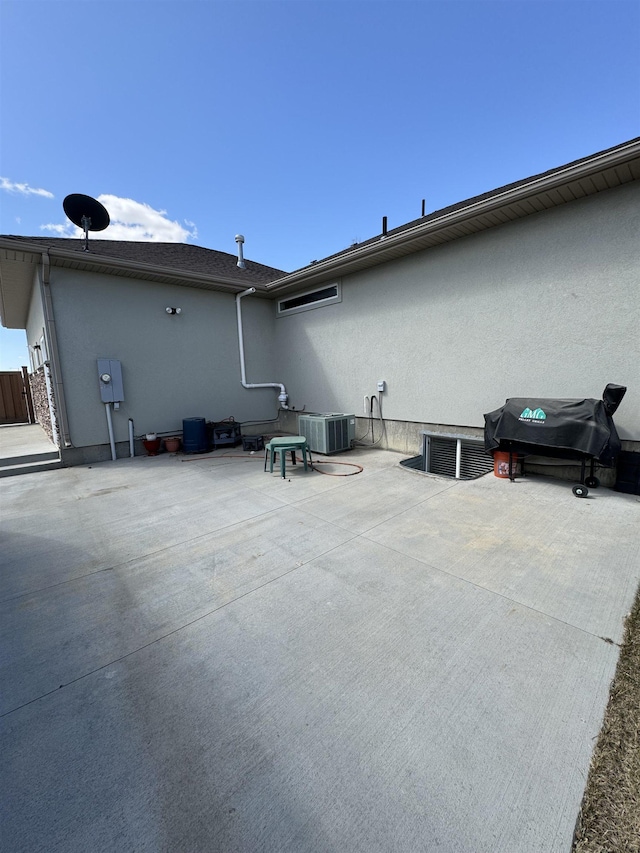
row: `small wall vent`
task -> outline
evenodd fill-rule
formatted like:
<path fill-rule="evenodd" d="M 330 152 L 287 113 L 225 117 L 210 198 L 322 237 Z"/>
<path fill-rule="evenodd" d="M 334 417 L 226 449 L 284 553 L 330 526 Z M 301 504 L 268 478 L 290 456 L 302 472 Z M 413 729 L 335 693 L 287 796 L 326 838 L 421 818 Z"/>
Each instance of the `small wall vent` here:
<path fill-rule="evenodd" d="M 311 450 L 323 454 L 329 454 L 349 450 L 355 437 L 355 415 L 339 414 L 300 415 L 298 419 L 299 434 L 305 437 Z"/>
<path fill-rule="evenodd" d="M 457 434 L 437 433 L 429 433 L 423 432 L 423 450 L 424 470 L 429 473 L 466 480 L 479 477 L 493 470 L 493 458 L 485 453 L 483 440 Z"/>

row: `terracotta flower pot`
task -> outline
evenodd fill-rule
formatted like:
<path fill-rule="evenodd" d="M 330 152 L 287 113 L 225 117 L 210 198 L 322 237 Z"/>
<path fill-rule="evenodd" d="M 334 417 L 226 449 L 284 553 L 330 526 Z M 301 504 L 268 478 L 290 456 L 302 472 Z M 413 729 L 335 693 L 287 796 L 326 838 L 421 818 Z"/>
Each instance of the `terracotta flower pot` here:
<path fill-rule="evenodd" d="M 144 439 L 143 444 L 149 456 L 155 456 L 159 453 L 161 444 L 161 439 L 157 438 L 152 440 Z"/>
<path fill-rule="evenodd" d="M 167 452 L 173 453 L 177 452 L 180 448 L 181 442 L 179 437 L 170 437 L 165 439 L 165 448 Z"/>

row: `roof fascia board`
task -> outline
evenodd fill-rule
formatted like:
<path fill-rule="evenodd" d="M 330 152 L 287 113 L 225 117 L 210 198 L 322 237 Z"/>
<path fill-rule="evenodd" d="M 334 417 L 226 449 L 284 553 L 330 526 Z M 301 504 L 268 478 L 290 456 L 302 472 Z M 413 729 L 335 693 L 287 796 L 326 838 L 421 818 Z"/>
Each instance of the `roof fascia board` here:
<path fill-rule="evenodd" d="M 389 234 L 377 241 L 353 249 L 333 258 L 318 262 L 267 284 L 266 291 L 275 293 L 301 285 L 310 279 L 317 281 L 326 275 L 334 277 L 341 274 L 341 269 L 355 260 L 375 255 L 392 247 L 409 243 L 416 238 L 468 219 L 526 199 L 531 196 L 554 189 L 625 163 L 640 155 L 640 141 L 634 140 L 615 149 L 595 156 L 584 161 L 563 167 L 502 192 L 498 192 L 488 197 L 404 230 L 397 234 Z"/>

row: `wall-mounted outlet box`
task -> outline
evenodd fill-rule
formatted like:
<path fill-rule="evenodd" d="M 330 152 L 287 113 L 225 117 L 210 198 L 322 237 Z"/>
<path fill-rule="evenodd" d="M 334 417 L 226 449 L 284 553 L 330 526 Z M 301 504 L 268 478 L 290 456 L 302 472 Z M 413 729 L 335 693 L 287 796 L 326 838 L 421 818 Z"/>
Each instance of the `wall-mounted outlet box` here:
<path fill-rule="evenodd" d="M 384 392 L 386 389 L 386 382 L 383 380 L 377 382 L 377 388 L 378 392 Z"/>

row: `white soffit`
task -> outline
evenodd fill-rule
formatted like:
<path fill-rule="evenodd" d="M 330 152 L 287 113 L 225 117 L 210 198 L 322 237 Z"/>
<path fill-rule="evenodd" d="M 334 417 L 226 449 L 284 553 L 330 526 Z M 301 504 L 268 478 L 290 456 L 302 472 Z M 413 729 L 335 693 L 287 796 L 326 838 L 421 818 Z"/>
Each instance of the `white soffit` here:
<path fill-rule="evenodd" d="M 25 329 L 31 295 L 31 290 L 39 257 L 19 249 L 11 249 L 1 248 L 0 253 L 0 315 L 2 319 L 2 325 L 7 328 Z"/>

